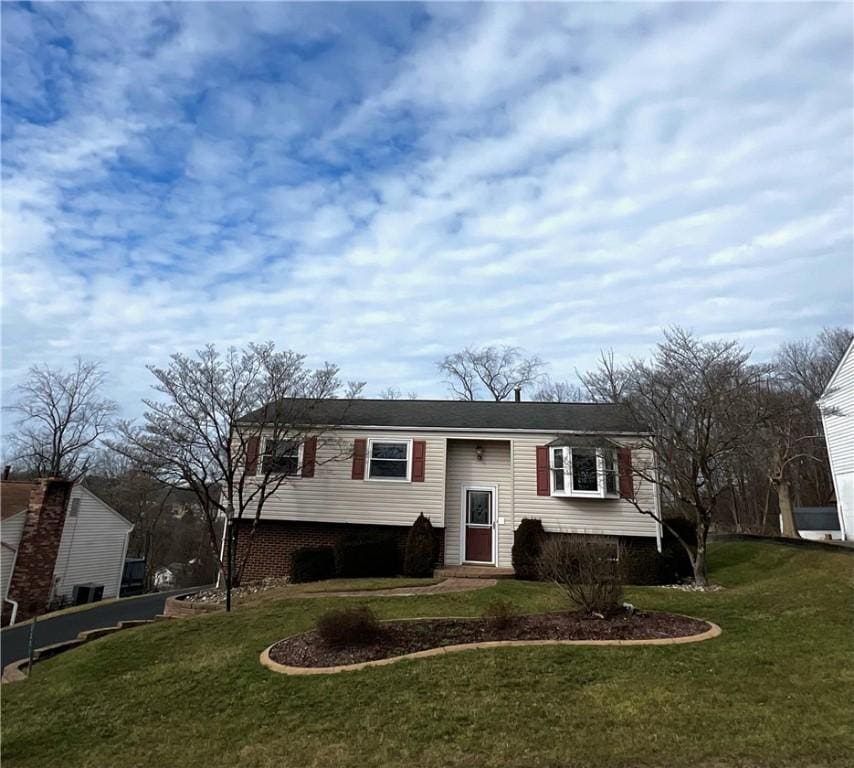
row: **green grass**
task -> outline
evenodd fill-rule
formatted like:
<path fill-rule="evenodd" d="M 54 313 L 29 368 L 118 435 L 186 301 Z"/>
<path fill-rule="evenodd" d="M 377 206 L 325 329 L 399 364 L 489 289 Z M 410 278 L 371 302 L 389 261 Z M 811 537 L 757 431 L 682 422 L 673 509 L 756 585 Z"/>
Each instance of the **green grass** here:
<path fill-rule="evenodd" d="M 98 640 L 35 667 L 31 681 L 2 688 L 3 766 L 202 766 L 593 766 L 850 766 L 854 749 L 851 709 L 854 675 L 852 588 L 854 556 L 751 542 L 732 542 L 715 545 L 710 556 L 714 579 L 728 588 L 722 592 L 698 594 L 651 588 L 630 590 L 629 598 L 642 608 L 670 610 L 707 618 L 723 626 L 722 637 L 694 645 L 618 648 L 566 647 L 478 650 L 338 675 L 298 678 L 274 674 L 258 665 L 258 653 L 275 640 L 310 627 L 323 609 L 355 602 L 370 604 L 382 617 L 477 615 L 496 597 L 509 599 L 526 612 L 558 608 L 561 600 L 550 586 L 506 580 L 479 592 L 418 597 L 287 600 L 248 605 L 235 612 L 143 627 Z"/>

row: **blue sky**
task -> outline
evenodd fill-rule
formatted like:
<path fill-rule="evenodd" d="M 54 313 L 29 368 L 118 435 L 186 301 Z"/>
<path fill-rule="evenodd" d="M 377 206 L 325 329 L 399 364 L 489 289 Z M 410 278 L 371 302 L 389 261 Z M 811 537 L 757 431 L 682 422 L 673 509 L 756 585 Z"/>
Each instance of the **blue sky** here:
<path fill-rule="evenodd" d="M 3 196 L 3 390 L 7 393 L 32 363 L 66 364 L 77 353 L 102 360 L 111 374 L 110 392 L 132 416 L 151 381 L 143 366 L 212 341 L 221 346 L 265 339 L 341 366 L 346 377 L 368 380 L 368 395 L 390 386 L 427 396 L 444 395 L 434 360 L 469 344 L 517 344 L 549 361 L 553 378 L 571 378 L 610 346 L 620 355 L 645 353 L 669 324 L 679 323 L 702 335 L 736 337 L 764 357 L 781 341 L 852 321 L 852 6 L 848 4 L 580 4 L 518 5 L 2 3 Z"/>

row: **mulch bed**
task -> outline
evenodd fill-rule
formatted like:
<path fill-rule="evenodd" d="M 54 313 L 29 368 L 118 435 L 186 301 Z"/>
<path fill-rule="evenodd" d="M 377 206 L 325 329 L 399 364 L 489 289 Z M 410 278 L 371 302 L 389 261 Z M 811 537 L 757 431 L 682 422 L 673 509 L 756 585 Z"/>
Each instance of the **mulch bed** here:
<path fill-rule="evenodd" d="M 434 648 L 461 644 L 507 640 L 628 640 L 684 637 L 699 634 L 709 629 L 707 622 L 693 618 L 663 613 L 625 613 L 605 619 L 594 618 L 582 613 L 559 612 L 515 617 L 509 627 L 501 628 L 488 618 L 461 619 L 457 618 L 382 622 L 380 636 L 373 642 L 345 647 L 329 647 L 314 630 L 280 641 L 271 648 L 269 654 L 273 661 L 293 667 L 327 667 L 352 664 L 398 656 Z"/>

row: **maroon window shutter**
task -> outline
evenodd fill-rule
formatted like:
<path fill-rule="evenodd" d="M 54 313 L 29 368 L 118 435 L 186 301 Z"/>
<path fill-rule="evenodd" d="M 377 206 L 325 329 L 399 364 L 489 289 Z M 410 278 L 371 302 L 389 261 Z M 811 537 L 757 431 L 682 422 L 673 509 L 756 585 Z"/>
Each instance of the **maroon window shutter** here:
<path fill-rule="evenodd" d="M 413 441 L 413 455 L 412 476 L 411 478 L 413 482 L 423 482 L 425 477 L 425 465 L 426 441 Z"/>
<path fill-rule="evenodd" d="M 248 438 L 246 446 L 246 473 L 251 476 L 256 474 L 258 454 L 259 450 L 260 438 L 256 436 Z"/>
<path fill-rule="evenodd" d="M 634 498 L 634 487 L 633 478 L 631 449 L 627 447 L 619 447 L 618 452 L 619 493 L 621 497 L 630 499 Z"/>
<path fill-rule="evenodd" d="M 367 439 L 354 439 L 354 446 L 352 472 L 352 479 L 362 480 L 365 476 L 365 464 Z"/>
<path fill-rule="evenodd" d="M 550 481 L 549 474 L 550 470 L 549 463 L 549 452 L 547 446 L 536 446 L 536 472 L 537 496 L 550 496 Z"/>
<path fill-rule="evenodd" d="M 317 438 L 313 436 L 306 439 L 303 446 L 302 478 L 314 478 L 316 458 Z"/>

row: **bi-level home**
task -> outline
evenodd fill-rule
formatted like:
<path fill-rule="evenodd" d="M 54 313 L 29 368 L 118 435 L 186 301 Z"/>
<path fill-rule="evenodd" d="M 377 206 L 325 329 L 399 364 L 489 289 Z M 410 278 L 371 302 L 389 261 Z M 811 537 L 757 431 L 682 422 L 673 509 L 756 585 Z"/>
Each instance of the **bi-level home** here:
<path fill-rule="evenodd" d="M 611 404 L 361 399 L 321 401 L 315 405 L 315 423 L 336 425 L 300 442 L 277 445 L 262 436 L 249 448 L 248 474 L 260 473 L 266 462 L 273 461 L 290 478 L 267 500 L 250 547 L 244 580 L 287 575 L 293 550 L 309 546 L 332 545 L 345 534 L 382 530 L 404 536 L 420 512 L 429 518 L 438 535 L 442 561 L 447 565 L 469 564 L 509 568 L 515 529 L 523 518 L 539 518 L 547 531 L 570 534 L 596 534 L 630 539 L 633 543 L 660 547 L 661 530 L 653 518 L 640 513 L 627 497 L 634 497 L 643 508 L 658 510 L 657 486 L 633 478 L 632 461 L 652 464 L 638 447 L 645 435 L 622 406 Z M 263 420 L 262 410 L 246 417 L 246 423 Z"/>

